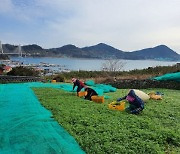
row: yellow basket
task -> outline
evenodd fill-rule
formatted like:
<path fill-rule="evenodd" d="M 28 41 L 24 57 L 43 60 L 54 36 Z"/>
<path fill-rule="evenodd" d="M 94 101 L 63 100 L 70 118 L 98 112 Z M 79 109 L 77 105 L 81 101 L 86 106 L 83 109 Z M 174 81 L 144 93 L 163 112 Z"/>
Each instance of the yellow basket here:
<path fill-rule="evenodd" d="M 83 97 L 87 95 L 87 92 L 85 91 L 80 91 L 79 93 L 78 91 L 78 96 L 81 97 Z"/>
<path fill-rule="evenodd" d="M 113 101 L 112 104 L 111 102 L 108 106 L 110 109 L 124 111 L 125 109 L 125 102 L 121 102 L 119 105 L 115 105 Z"/>
<path fill-rule="evenodd" d="M 56 83 L 56 80 L 53 80 L 50 82 L 55 83 Z"/>
<path fill-rule="evenodd" d="M 92 101 L 96 102 L 97 103 L 104 103 L 104 96 L 91 96 Z"/>

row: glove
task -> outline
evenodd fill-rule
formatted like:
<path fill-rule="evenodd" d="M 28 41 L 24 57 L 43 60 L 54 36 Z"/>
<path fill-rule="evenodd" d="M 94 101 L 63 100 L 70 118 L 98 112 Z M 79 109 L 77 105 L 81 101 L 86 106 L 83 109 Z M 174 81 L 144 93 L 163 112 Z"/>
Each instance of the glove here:
<path fill-rule="evenodd" d="M 119 102 L 123 99 L 121 98 L 119 98 L 118 97 L 117 102 Z"/>

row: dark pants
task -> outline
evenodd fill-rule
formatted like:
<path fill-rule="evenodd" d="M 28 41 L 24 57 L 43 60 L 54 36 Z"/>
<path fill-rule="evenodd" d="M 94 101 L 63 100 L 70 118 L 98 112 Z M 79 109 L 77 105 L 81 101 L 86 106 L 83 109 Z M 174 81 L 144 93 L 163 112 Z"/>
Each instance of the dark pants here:
<path fill-rule="evenodd" d="M 126 110 L 128 113 L 135 114 L 139 114 L 143 109 L 143 107 L 137 107 L 131 104 L 130 104 L 128 108 L 126 108 Z"/>
<path fill-rule="evenodd" d="M 77 93 L 80 92 L 83 87 L 82 86 L 78 86 L 77 91 Z"/>

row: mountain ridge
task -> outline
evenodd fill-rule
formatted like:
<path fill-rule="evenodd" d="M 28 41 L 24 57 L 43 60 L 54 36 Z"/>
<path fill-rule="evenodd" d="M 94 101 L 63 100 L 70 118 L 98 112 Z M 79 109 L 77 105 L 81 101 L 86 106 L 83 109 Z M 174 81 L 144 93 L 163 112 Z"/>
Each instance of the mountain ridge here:
<path fill-rule="evenodd" d="M 153 59 L 176 60 L 180 60 L 180 55 L 165 45 L 159 45 L 151 48 L 147 48 L 133 51 L 128 51 L 130 52 L 120 50 L 104 43 L 98 43 L 98 44 L 90 46 L 88 46 L 80 48 L 72 44 L 68 44 L 61 47 L 45 49 L 40 46 L 35 44 L 29 45 L 25 45 L 21 47 L 22 51 L 28 56 L 50 57 L 64 57 L 85 58 L 91 58 L 110 59 L 128 59 L 132 60 L 141 59 L 143 60 L 148 59 Z M 13 52 L 17 52 L 17 46 L 9 44 L 2 44 L 4 53 Z"/>

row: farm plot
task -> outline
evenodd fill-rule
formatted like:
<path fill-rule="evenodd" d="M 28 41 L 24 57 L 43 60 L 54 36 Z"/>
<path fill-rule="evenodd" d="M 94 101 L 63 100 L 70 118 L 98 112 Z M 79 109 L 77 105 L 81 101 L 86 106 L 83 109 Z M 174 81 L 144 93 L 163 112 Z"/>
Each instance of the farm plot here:
<path fill-rule="evenodd" d="M 141 114 L 137 115 L 132 115 L 125 112 L 112 110 L 108 109 L 108 104 L 114 100 L 127 94 L 127 89 L 117 91 L 112 93 L 107 94 L 111 97 L 102 104 L 98 104 L 75 96 L 75 93 L 65 92 L 59 89 L 45 88 L 32 88 L 42 104 L 42 105 L 51 111 L 56 121 L 63 127 L 74 137 L 81 147 L 86 153 L 131 153 L 180 153 L 180 105 L 180 93 L 178 90 L 158 89 L 146 89 L 145 92 L 158 91 L 164 93 L 163 100 L 150 100 L 145 104 L 145 108 Z"/>

